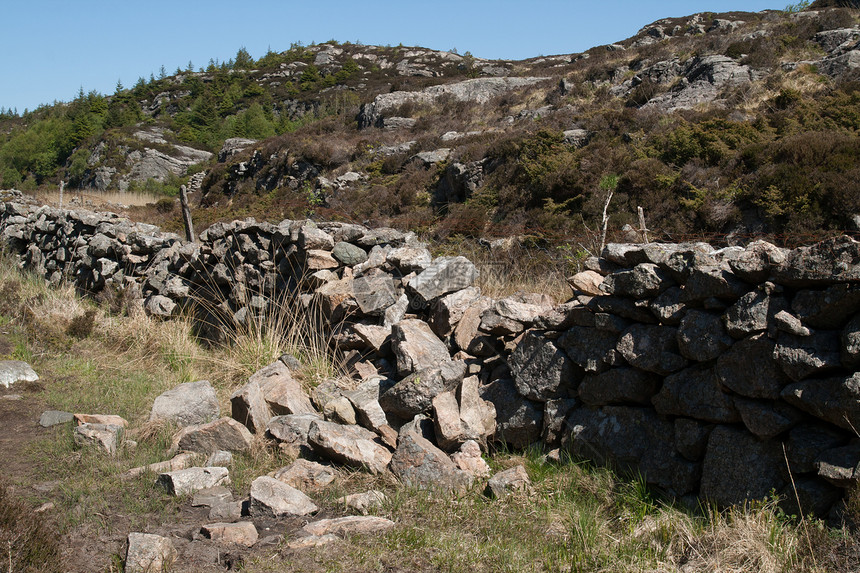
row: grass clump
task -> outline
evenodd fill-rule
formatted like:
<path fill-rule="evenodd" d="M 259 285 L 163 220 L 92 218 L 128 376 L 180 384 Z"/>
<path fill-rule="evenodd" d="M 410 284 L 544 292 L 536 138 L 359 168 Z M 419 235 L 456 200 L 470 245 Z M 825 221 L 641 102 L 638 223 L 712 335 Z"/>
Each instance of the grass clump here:
<path fill-rule="evenodd" d="M 36 513 L 30 505 L 17 497 L 7 480 L 3 478 L 0 482 L 0 568 L 9 572 L 26 573 L 49 573 L 61 570 L 58 559 L 60 548 L 55 527 L 40 513 Z"/>

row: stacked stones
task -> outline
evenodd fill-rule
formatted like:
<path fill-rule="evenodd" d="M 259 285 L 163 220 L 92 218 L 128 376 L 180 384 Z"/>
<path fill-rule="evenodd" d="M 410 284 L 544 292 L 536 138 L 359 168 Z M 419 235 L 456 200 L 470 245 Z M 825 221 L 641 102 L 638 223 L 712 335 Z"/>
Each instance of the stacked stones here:
<path fill-rule="evenodd" d="M 287 294 L 318 310 L 328 323 L 332 344 L 345 354 L 354 380 L 323 382 L 306 402 L 272 382 L 292 366 L 286 361 L 234 393 L 234 417 L 250 429 L 340 461 L 382 472 L 388 467 L 408 483 L 440 482 L 439 473 L 417 471 L 419 458 L 425 467 L 446 468 L 445 484 L 455 488 L 470 481 L 480 450 L 494 440 L 518 449 L 537 442 L 643 475 L 647 482 L 678 496 L 699 495 L 726 505 L 778 491 L 807 510 L 825 514 L 856 479 L 860 448 L 855 429 L 860 421 L 860 316 L 860 243 L 845 237 L 789 251 L 763 242 L 718 251 L 705 244 L 608 245 L 601 258 L 588 261 L 589 270 L 571 278 L 575 298 L 560 305 L 544 295 L 522 293 L 496 301 L 473 286 L 478 270 L 465 257 L 434 257 L 412 234 L 342 223 L 236 221 L 209 227 L 195 244 L 113 215 L 67 211 L 10 202 L 0 204 L 0 237 L 25 265 L 53 281 L 66 277 L 92 293 L 112 285 L 132 290 L 150 314 L 167 317 L 185 309 L 198 315 L 203 333 L 215 337 L 248 321 Z M 351 458 L 350 448 L 378 453 L 373 462 Z"/>

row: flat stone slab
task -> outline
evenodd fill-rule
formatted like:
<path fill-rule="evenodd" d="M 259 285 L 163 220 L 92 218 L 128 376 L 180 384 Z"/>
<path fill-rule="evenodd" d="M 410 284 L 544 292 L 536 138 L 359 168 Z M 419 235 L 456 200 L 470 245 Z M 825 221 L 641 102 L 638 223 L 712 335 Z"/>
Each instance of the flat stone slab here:
<path fill-rule="evenodd" d="M 235 544 L 250 547 L 254 545 L 258 540 L 258 533 L 256 528 L 253 523 L 246 521 L 234 523 L 216 523 L 205 525 L 201 528 L 201 533 L 213 541 L 224 544 Z"/>
<path fill-rule="evenodd" d="M 306 515 L 315 512 L 319 509 L 307 495 L 283 482 L 268 476 L 261 476 L 252 482 L 250 490 L 250 512 L 252 516 L 267 516 L 276 518 L 289 515 L 296 516 Z"/>
<path fill-rule="evenodd" d="M 159 475 L 157 483 L 163 486 L 171 495 L 180 496 L 221 485 L 226 485 L 230 483 L 228 469 L 221 467 L 193 467 L 164 473 Z"/>
<path fill-rule="evenodd" d="M 302 531 L 310 535 L 319 537 L 331 534 L 341 536 L 355 534 L 367 534 L 380 533 L 388 530 L 395 526 L 395 522 L 385 518 L 374 516 L 349 516 L 340 518 L 319 520 L 308 524 L 302 528 Z"/>
<path fill-rule="evenodd" d="M 17 382 L 31 382 L 39 380 L 39 376 L 37 374 L 28 363 L 22 361 L 12 360 L 0 361 L 0 384 L 6 388 L 10 387 Z"/>
<path fill-rule="evenodd" d="M 49 410 L 42 413 L 39 422 L 40 426 L 45 427 L 49 427 L 72 422 L 74 419 L 74 414 L 68 412 L 52 410 Z"/>
<path fill-rule="evenodd" d="M 124 571 L 128 573 L 151 573 L 169 570 L 178 555 L 170 539 L 158 535 L 141 533 L 129 533 L 128 538 L 128 546 Z"/>

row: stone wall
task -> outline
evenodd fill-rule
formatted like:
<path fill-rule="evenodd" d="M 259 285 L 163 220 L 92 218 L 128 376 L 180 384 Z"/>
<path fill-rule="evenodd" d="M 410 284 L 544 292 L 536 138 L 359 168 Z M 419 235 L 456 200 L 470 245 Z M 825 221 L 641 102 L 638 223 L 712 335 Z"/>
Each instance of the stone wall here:
<path fill-rule="evenodd" d="M 642 475 L 647 482 L 677 497 L 698 496 L 726 505 L 779 492 L 788 508 L 827 514 L 856 481 L 860 458 L 860 244 L 846 236 L 789 251 L 759 240 L 743 248 L 714 249 L 706 244 L 612 244 L 571 281 L 575 296 L 561 305 L 542 294 L 521 294 L 495 301 L 473 287 L 478 271 L 465 257 L 433 257 L 413 234 L 342 223 L 236 221 L 207 228 L 196 244 L 111 214 L 64 210 L 29 204 L 9 193 L 0 205 L 0 239 L 23 265 L 54 283 L 67 279 L 91 294 L 110 288 L 130 293 L 149 314 L 166 318 L 184 312 L 196 315 L 204 335 L 217 338 L 226 326 L 245 323 L 286 292 L 319 309 L 330 325 L 332 343 L 343 352 L 361 392 L 349 394 L 347 404 L 360 423 L 391 443 L 390 430 L 415 420 L 442 450 L 453 452 L 467 441 L 502 442 L 516 449 L 536 443 Z M 342 419 L 335 400 L 324 404 L 314 399 L 327 418 Z M 495 424 L 483 408 L 489 401 L 495 408 Z M 433 430 L 420 424 L 425 415 Z"/>

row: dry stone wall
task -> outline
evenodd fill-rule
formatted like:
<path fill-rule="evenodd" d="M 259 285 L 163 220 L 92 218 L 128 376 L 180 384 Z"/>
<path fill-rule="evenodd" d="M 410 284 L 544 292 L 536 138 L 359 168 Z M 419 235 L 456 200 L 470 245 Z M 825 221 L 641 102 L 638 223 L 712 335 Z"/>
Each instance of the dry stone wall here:
<path fill-rule="evenodd" d="M 185 311 L 197 317 L 203 334 L 217 339 L 225 329 L 248 322 L 287 292 L 324 314 L 334 344 L 345 354 L 357 383 L 348 393 L 326 384 L 299 410 L 266 395 L 270 408 L 282 403 L 286 415 L 313 417 L 315 407 L 329 420 L 364 426 L 382 447 L 398 448 L 391 462 L 386 454 L 378 470 L 403 468 L 400 477 L 420 484 L 429 478 L 409 464 L 417 451 L 424 460 L 428 446 L 454 455 L 440 457 L 433 472 L 447 471 L 452 484 L 461 479 L 450 462 L 467 449 L 500 442 L 517 449 L 536 444 L 642 475 L 647 482 L 675 496 L 698 496 L 725 505 L 780 492 L 788 509 L 828 514 L 858 480 L 860 456 L 860 243 L 846 236 L 789 251 L 759 240 L 743 248 L 715 249 L 705 244 L 611 244 L 571 281 L 574 297 L 559 305 L 544 294 L 524 293 L 498 300 L 485 296 L 474 285 L 478 269 L 464 257 L 433 257 L 413 234 L 349 224 L 286 220 L 276 224 L 247 220 L 212 225 L 194 243 L 112 214 L 64 210 L 29 204 L 9 194 L 0 206 L 0 239 L 24 266 L 54 282 L 69 280 L 90 294 L 113 288 L 133 295 L 150 315 L 166 318 Z M 250 431 L 262 431 L 268 420 L 253 421 L 253 395 L 265 395 L 265 379 L 237 390 L 233 404 L 246 409 Z M 324 422 L 313 422 L 312 443 L 330 442 Z"/>

